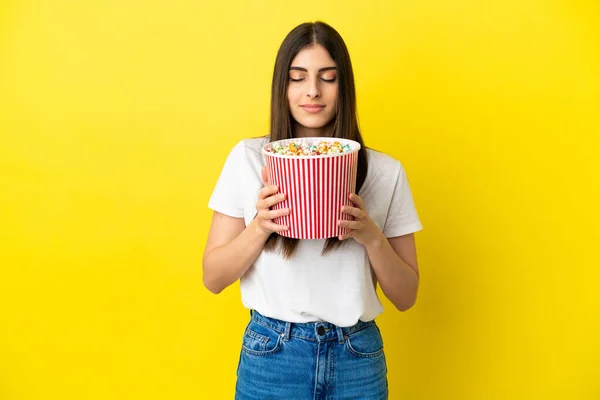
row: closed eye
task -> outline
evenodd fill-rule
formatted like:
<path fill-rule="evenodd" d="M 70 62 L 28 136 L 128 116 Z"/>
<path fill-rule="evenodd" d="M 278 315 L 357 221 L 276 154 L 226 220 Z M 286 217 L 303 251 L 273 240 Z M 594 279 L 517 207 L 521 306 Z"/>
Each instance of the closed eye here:
<path fill-rule="evenodd" d="M 320 80 L 324 82 L 331 83 L 335 82 L 337 78 L 338 77 L 334 77 L 329 79 L 321 77 Z M 300 82 L 306 79 L 305 78 L 305 77 L 298 78 L 290 77 L 289 80 L 293 82 Z"/>

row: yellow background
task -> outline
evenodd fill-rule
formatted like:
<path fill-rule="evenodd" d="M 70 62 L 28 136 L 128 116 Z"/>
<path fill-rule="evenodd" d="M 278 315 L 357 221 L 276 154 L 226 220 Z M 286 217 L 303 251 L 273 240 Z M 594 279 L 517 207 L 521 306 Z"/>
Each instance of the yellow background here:
<path fill-rule="evenodd" d="M 355 69 L 360 122 L 367 145 L 390 153 L 405 164 L 425 230 L 417 235 L 422 282 L 417 306 L 400 314 L 385 300 L 386 312 L 379 318 L 387 353 L 391 399 L 600 399 L 599 213 L 600 5 L 597 1 L 449 0 L 367 2 L 206 2 L 195 0 L 150 1 L 2 0 L 0 4 L 0 400 L 49 399 L 232 399 L 241 335 L 249 315 L 241 305 L 237 283 L 218 296 L 211 295 L 201 284 L 201 258 L 211 215 L 207 202 L 228 151 L 240 139 L 267 133 L 271 74 L 276 52 L 286 33 L 302 21 L 324 20 L 338 29 L 348 44 Z"/>

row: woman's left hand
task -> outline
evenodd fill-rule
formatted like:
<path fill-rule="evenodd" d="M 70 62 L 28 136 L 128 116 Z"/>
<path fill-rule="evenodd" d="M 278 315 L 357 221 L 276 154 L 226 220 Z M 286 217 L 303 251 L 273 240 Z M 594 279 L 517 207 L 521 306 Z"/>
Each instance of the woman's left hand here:
<path fill-rule="evenodd" d="M 366 246 L 373 241 L 376 240 L 381 233 L 381 231 L 369 216 L 365 209 L 363 199 L 359 196 L 351 192 L 349 199 L 355 206 L 343 206 L 341 210 L 342 212 L 353 216 L 354 220 L 338 220 L 338 226 L 351 229 L 348 233 L 339 236 L 339 240 L 344 240 L 349 238 L 353 238 L 362 245 Z"/>

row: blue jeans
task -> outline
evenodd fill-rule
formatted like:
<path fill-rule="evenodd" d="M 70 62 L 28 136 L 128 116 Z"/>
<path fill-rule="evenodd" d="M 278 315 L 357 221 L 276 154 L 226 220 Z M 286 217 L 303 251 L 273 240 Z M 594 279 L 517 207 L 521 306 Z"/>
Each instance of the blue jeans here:
<path fill-rule="evenodd" d="M 382 340 L 379 329 L 374 321 L 366 322 L 360 321 L 352 327 L 342 328 L 326 322 L 300 323 L 291 323 L 266 317 L 254 311 L 244 333 L 238 368 L 235 400 L 266 400 L 270 399 L 303 400 L 345 400 L 350 399 L 373 400 L 384 400 L 388 398 L 387 370 Z"/>

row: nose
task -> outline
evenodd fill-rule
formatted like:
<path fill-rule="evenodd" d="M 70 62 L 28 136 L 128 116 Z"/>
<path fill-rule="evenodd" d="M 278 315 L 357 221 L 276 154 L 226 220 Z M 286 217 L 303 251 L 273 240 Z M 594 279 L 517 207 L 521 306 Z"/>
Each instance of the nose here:
<path fill-rule="evenodd" d="M 309 88 L 308 86 L 307 96 L 312 99 L 317 98 L 320 96 L 320 90 L 317 79 L 311 79 L 309 82 Z"/>

